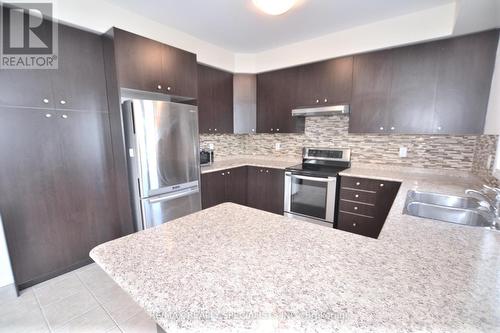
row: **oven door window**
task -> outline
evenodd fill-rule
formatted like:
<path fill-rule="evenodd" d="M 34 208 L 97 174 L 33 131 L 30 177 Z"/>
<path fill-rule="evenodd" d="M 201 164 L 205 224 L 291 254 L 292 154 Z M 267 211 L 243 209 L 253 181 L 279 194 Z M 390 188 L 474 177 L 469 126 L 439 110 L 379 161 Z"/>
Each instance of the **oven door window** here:
<path fill-rule="evenodd" d="M 291 199 L 290 206 L 291 212 L 321 219 L 326 219 L 327 191 L 328 187 L 326 182 L 316 181 L 303 179 L 293 176 L 291 177 Z"/>

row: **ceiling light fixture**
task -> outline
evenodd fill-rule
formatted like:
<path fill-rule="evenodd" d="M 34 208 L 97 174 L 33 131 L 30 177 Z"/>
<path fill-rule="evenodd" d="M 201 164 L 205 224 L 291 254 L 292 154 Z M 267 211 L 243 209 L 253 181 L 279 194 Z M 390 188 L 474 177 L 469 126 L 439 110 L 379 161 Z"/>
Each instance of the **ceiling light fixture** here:
<path fill-rule="evenodd" d="M 290 10 L 295 4 L 296 0 L 252 0 L 254 5 L 261 10 L 267 14 L 272 15 L 280 15 Z"/>

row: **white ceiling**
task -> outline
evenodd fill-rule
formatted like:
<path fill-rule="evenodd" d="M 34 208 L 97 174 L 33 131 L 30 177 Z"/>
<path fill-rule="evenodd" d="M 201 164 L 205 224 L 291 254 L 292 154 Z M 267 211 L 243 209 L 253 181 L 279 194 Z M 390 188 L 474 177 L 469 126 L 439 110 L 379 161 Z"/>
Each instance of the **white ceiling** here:
<path fill-rule="evenodd" d="M 193 36 L 236 53 L 255 53 L 362 25 L 447 4 L 455 0 L 297 0 L 298 4 L 289 12 L 280 16 L 268 16 L 258 11 L 253 5 L 251 0 L 107 0 L 115 5 L 127 9 L 165 25 L 187 33 Z"/>

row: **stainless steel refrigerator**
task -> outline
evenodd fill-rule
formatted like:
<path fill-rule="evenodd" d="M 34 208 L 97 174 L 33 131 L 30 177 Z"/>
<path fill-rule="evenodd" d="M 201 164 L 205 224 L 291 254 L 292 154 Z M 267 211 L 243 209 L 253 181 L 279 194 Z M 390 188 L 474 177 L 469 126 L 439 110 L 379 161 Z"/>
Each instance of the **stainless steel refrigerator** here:
<path fill-rule="evenodd" d="M 135 218 L 136 229 L 141 230 L 149 228 L 189 214 L 201 210 L 198 117 L 197 107 L 189 105 L 159 100 L 138 99 L 124 100 L 122 105 L 126 143 L 127 147 L 130 186 L 133 193 L 133 207 Z"/>

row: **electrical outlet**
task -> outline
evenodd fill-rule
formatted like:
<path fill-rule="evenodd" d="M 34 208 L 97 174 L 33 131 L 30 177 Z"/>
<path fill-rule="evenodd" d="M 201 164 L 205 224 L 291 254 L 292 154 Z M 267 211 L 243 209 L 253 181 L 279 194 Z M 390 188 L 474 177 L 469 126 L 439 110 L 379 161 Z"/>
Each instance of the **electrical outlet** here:
<path fill-rule="evenodd" d="M 275 150 L 277 150 L 277 151 L 281 149 L 281 143 L 277 142 L 276 144 L 275 142 Z"/>
<path fill-rule="evenodd" d="M 208 145 L 209 149 L 213 150 L 215 147 L 213 143 L 211 143 Z"/>
<path fill-rule="evenodd" d="M 408 153 L 408 148 L 406 147 L 400 147 L 399 150 L 399 157 L 404 158 L 406 158 Z"/>

